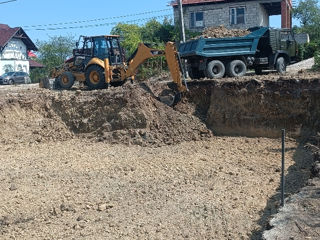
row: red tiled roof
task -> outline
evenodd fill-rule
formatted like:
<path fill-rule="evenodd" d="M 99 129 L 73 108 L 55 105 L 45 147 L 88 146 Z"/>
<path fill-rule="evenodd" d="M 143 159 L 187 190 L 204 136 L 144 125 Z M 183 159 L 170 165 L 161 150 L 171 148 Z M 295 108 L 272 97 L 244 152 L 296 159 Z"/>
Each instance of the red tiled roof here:
<path fill-rule="evenodd" d="M 21 40 L 26 44 L 28 50 L 33 50 L 37 51 L 37 48 L 32 41 L 23 30 L 21 27 L 10 28 L 8 25 L 4 24 L 0 24 L 0 49 L 6 46 L 6 45 L 19 31 L 19 34 L 21 34 L 25 37 Z"/>
<path fill-rule="evenodd" d="M 17 28 L 11 28 L 7 25 L 3 24 L 0 24 L 0 48 L 4 47 L 8 42 L 16 33 L 20 28 L 16 27 Z"/>
<path fill-rule="evenodd" d="M 182 0 L 182 4 L 184 5 L 197 4 L 205 3 L 218 2 L 226 2 L 226 0 Z M 172 4 L 174 6 L 178 5 L 177 4 L 177 1 L 173 1 Z"/>
<path fill-rule="evenodd" d="M 42 64 L 30 59 L 28 60 L 29 62 L 30 68 L 42 68 L 45 66 L 43 65 Z"/>

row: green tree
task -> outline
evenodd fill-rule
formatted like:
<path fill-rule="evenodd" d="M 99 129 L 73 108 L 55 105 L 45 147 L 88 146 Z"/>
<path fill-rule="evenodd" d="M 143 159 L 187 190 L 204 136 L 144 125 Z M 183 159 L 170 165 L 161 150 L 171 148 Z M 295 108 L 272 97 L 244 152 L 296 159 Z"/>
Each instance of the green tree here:
<path fill-rule="evenodd" d="M 140 28 L 138 25 L 134 24 L 123 24 L 121 23 L 117 25 L 111 30 L 111 34 L 116 35 L 120 35 L 121 39 L 121 46 L 125 49 L 127 57 L 131 56 L 138 46 L 139 43 L 142 42 L 142 38 Z"/>
<path fill-rule="evenodd" d="M 161 45 L 160 32 L 160 31 L 162 27 L 161 23 L 154 19 L 148 21 L 145 25 L 141 27 L 140 32 L 141 30 L 141 35 L 143 42 L 150 43 L 152 43 L 153 46 L 156 46 L 163 45 L 163 42 Z"/>
<path fill-rule="evenodd" d="M 320 9 L 319 5 L 318 0 L 302 0 L 304 1 L 300 1 L 298 5 L 293 10 L 293 17 L 299 20 L 301 25 L 301 27 L 296 28 L 297 32 L 307 32 L 310 36 L 311 41 L 315 40 L 320 39 Z"/>
<path fill-rule="evenodd" d="M 75 46 L 75 40 L 74 36 L 55 36 L 50 38 L 46 41 L 37 41 L 36 44 L 38 47 L 39 58 L 37 60 L 45 66 L 43 69 L 35 69 L 31 71 L 31 78 L 33 82 L 38 82 L 42 78 L 48 76 L 50 72 L 53 68 L 61 65 L 68 57 L 72 56 L 72 51 Z"/>
<path fill-rule="evenodd" d="M 178 28 L 174 25 L 171 23 L 173 22 L 166 18 L 165 18 L 158 33 L 160 37 L 160 41 L 165 43 L 170 41 L 173 42 L 178 42 L 179 40 L 180 33 Z"/>
<path fill-rule="evenodd" d="M 121 46 L 125 49 L 127 58 L 134 53 L 138 46 L 138 44 L 142 42 L 150 44 L 150 47 L 158 49 L 164 49 L 166 42 L 171 41 L 177 41 L 179 38 L 179 31 L 175 26 L 171 24 L 171 21 L 165 18 L 162 24 L 155 19 L 153 19 L 140 26 L 133 24 L 118 24 L 111 30 L 111 34 L 120 35 L 121 37 Z M 160 73 L 167 68 L 165 59 L 166 58 L 162 57 L 148 59 L 139 69 L 137 76 L 138 79 L 145 79 L 152 76 Z"/>

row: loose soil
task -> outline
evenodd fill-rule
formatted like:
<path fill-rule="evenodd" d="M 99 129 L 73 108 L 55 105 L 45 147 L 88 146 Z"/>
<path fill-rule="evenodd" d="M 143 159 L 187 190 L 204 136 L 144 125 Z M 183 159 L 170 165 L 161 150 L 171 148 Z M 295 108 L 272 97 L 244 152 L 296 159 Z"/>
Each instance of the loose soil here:
<path fill-rule="evenodd" d="M 281 152 L 281 144 L 278 138 L 213 136 L 213 127 L 207 121 L 207 114 L 212 111 L 211 86 L 224 90 L 234 88 L 237 95 L 253 79 L 249 77 L 238 81 L 227 79 L 207 85 L 191 86 L 191 90 L 174 109 L 159 101 L 158 96 L 165 91 L 171 91 L 165 82 L 126 85 L 122 87 L 96 91 L 77 89 L 70 91 L 52 91 L 29 86 L 0 86 L 0 170 L 0 239 L 260 239 L 271 215 L 276 213 L 279 203 L 279 184 Z M 293 138 L 287 138 L 286 166 L 287 184 L 286 192 L 290 195 L 298 191 L 306 182 L 309 177 L 312 158 L 308 151 Z M 279 79 L 279 75 L 259 76 L 258 81 L 265 79 Z M 227 91 L 228 100 L 233 96 Z M 247 88 L 251 91 L 253 87 L 249 84 Z"/>
<path fill-rule="evenodd" d="M 240 37 L 250 34 L 250 31 L 242 29 L 229 29 L 221 25 L 222 26 L 214 27 L 209 27 L 204 29 L 201 35 L 201 37 L 208 38 L 223 38 Z"/>
<path fill-rule="evenodd" d="M 261 213 L 267 206 L 268 199 L 275 193 L 279 183 L 280 141 L 262 138 L 254 139 L 249 138 L 215 137 L 207 141 L 185 142 L 177 145 L 154 148 L 150 147 L 130 146 L 119 144 L 98 143 L 82 139 L 41 143 L 6 144 L 0 151 L 1 161 L 1 182 L 0 233 L 3 239 L 180 239 L 249 239 L 252 232 L 260 229 L 258 222 Z M 306 156 L 303 150 L 298 148 L 294 140 L 288 140 L 287 167 L 294 165 L 296 160 L 294 156 L 298 151 L 300 159 Z M 276 205 L 270 205 L 270 211 L 275 212 Z"/>

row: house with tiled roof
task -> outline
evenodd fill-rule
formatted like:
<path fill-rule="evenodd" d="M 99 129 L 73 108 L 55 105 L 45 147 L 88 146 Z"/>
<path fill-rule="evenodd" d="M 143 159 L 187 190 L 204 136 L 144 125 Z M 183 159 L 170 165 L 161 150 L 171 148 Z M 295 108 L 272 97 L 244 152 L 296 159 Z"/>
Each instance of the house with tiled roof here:
<path fill-rule="evenodd" d="M 38 49 L 21 27 L 10 28 L 9 26 L 4 24 L 0 24 L 0 75 L 6 72 L 13 71 L 21 71 L 29 73 L 30 69 L 34 65 L 41 67 L 42 65 L 35 62 L 35 61 L 28 59 L 28 51 L 37 51 Z"/>
<path fill-rule="evenodd" d="M 249 28 L 259 26 L 269 27 L 269 17 L 273 15 L 281 15 L 281 24 L 282 28 L 290 28 L 292 23 L 291 18 L 292 0 L 182 0 L 185 28 L 194 31 L 202 31 L 204 28 L 209 27 L 223 25 L 228 28 L 248 29 Z M 172 4 L 174 11 L 175 22 L 177 23 L 180 15 L 178 5 L 178 0 L 173 0 Z"/>

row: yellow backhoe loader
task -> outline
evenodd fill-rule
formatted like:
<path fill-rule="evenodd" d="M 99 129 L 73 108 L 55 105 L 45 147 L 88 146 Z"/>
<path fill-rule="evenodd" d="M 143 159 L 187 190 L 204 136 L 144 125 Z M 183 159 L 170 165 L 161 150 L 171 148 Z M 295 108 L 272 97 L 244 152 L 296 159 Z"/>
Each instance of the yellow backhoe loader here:
<path fill-rule="evenodd" d="M 110 85 L 115 86 L 120 86 L 128 79 L 134 80 L 138 67 L 147 59 L 159 56 L 165 56 L 174 83 L 176 84 L 178 92 L 181 93 L 187 90 L 186 85 L 183 84 L 181 78 L 181 66 L 178 54 L 176 49 L 174 43 L 170 42 L 166 43 L 165 50 L 160 50 L 147 47 L 144 43 L 140 43 L 134 54 L 126 61 L 123 50 L 120 45 L 119 36 L 115 35 L 108 35 L 104 36 L 90 36 L 92 37 L 81 36 L 79 40 L 76 44 L 77 48 L 73 50 L 73 57 L 69 59 L 61 66 L 56 68 L 51 71 L 50 77 L 55 79 L 53 84 L 54 88 L 63 89 L 70 89 L 73 85 L 75 81 L 83 82 L 90 89 L 101 89 L 106 88 Z M 47 87 L 43 81 L 39 83 L 41 87 Z"/>

